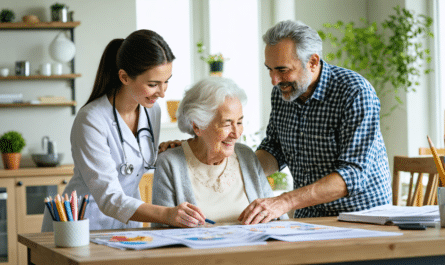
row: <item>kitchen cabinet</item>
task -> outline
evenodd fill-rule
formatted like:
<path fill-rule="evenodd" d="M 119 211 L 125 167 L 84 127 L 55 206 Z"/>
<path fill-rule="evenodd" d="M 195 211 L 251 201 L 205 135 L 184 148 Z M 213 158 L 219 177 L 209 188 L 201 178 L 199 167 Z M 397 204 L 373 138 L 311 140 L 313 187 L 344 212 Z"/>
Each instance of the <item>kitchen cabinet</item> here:
<path fill-rule="evenodd" d="M 73 174 L 73 166 L 61 166 L 52 168 L 24 168 L 16 170 L 0 170 L 0 198 L 6 197 L 6 202 L 0 199 L 0 220 L 5 220 L 4 224 L 0 223 L 0 233 L 7 233 L 7 251 L 3 250 L 0 253 L 0 265 L 7 264 L 27 264 L 27 252 L 26 247 L 17 243 L 17 234 L 24 233 L 36 233 L 41 231 L 41 225 L 43 220 L 44 198 L 48 196 L 53 196 L 59 193 L 61 194 L 71 178 Z"/>
<path fill-rule="evenodd" d="M 5 265 L 13 265 L 17 264 L 17 238 L 15 208 L 16 207 L 14 189 L 14 179 L 0 179 L 0 243 L 0 264 Z"/>
<path fill-rule="evenodd" d="M 61 80 L 65 80 L 70 83 L 71 91 L 71 101 L 60 103 L 39 103 L 41 104 L 24 103 L 0 104 L 0 108 L 23 107 L 71 107 L 73 116 L 76 112 L 75 89 L 75 78 L 82 76 L 75 73 L 75 68 L 74 59 L 70 62 L 71 73 L 69 74 L 45 76 L 41 75 L 19 76 L 14 76 L 15 73 L 10 73 L 10 75 L 5 77 L 0 77 L 0 81 L 18 81 L 31 80 L 35 81 L 44 80 L 52 80 L 56 81 Z M 77 22 L 42 22 L 31 24 L 22 22 L 12 23 L 0 23 L 0 31 L 11 30 L 29 31 L 32 30 L 66 30 L 70 32 L 71 41 L 74 41 L 74 28 L 80 25 L 80 22 L 76 21 Z"/>

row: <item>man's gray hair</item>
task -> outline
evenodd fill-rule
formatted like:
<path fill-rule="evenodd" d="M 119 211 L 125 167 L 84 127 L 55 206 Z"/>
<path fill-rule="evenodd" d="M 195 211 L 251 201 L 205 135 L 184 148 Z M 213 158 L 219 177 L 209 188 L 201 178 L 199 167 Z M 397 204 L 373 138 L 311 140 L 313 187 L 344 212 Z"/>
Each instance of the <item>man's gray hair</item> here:
<path fill-rule="evenodd" d="M 303 65 L 304 66 L 307 64 L 312 54 L 318 54 L 321 59 L 322 55 L 322 41 L 320 37 L 316 31 L 300 21 L 285 20 L 280 22 L 268 30 L 263 36 L 263 41 L 268 45 L 275 45 L 279 42 L 284 39 L 289 39 L 293 40 L 296 45 L 297 56 Z"/>
<path fill-rule="evenodd" d="M 230 79 L 221 77 L 209 77 L 198 82 L 185 92 L 184 96 L 178 108 L 177 114 L 178 126 L 180 130 L 193 136 L 197 136 L 196 135 L 193 129 L 193 123 L 201 129 L 205 129 L 215 117 L 217 109 L 222 105 L 227 97 L 238 98 L 243 106 L 247 101 L 247 97 L 244 91 L 236 85 L 236 83 Z"/>

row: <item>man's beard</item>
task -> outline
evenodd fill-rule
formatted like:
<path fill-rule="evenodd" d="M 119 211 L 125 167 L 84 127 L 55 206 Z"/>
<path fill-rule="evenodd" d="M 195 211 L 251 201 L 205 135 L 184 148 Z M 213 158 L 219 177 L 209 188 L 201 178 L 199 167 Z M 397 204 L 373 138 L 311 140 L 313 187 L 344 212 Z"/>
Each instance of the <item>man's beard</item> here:
<path fill-rule="evenodd" d="M 304 73 L 304 76 L 297 82 L 298 81 L 288 82 L 280 82 L 277 86 L 281 94 L 284 101 L 291 102 L 298 98 L 307 91 L 309 86 L 311 82 L 311 79 L 310 72 L 305 69 L 303 73 Z M 281 89 L 286 87 L 291 85 L 291 89 L 289 93 L 284 94 Z"/>

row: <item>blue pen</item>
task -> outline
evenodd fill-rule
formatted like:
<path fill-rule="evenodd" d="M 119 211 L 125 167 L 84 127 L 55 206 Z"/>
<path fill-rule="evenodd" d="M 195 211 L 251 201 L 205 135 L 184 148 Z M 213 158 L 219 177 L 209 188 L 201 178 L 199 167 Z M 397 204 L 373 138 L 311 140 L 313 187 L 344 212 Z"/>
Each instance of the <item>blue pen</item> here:
<path fill-rule="evenodd" d="M 215 222 L 211 220 L 206 218 L 205 221 L 206 222 L 211 224 L 215 224 Z"/>

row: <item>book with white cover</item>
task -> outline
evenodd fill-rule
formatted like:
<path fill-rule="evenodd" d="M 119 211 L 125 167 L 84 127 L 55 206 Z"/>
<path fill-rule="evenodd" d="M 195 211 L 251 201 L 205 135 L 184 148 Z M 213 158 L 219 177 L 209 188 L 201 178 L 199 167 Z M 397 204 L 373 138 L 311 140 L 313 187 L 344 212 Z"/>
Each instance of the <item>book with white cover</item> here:
<path fill-rule="evenodd" d="M 357 222 L 380 224 L 390 224 L 407 222 L 414 223 L 428 223 L 440 221 L 439 209 L 437 205 L 425 206 L 418 207 L 412 206 L 396 206 L 388 204 L 386 205 L 379 206 L 366 210 L 354 212 L 343 212 L 338 215 L 338 220 L 342 221 Z"/>

